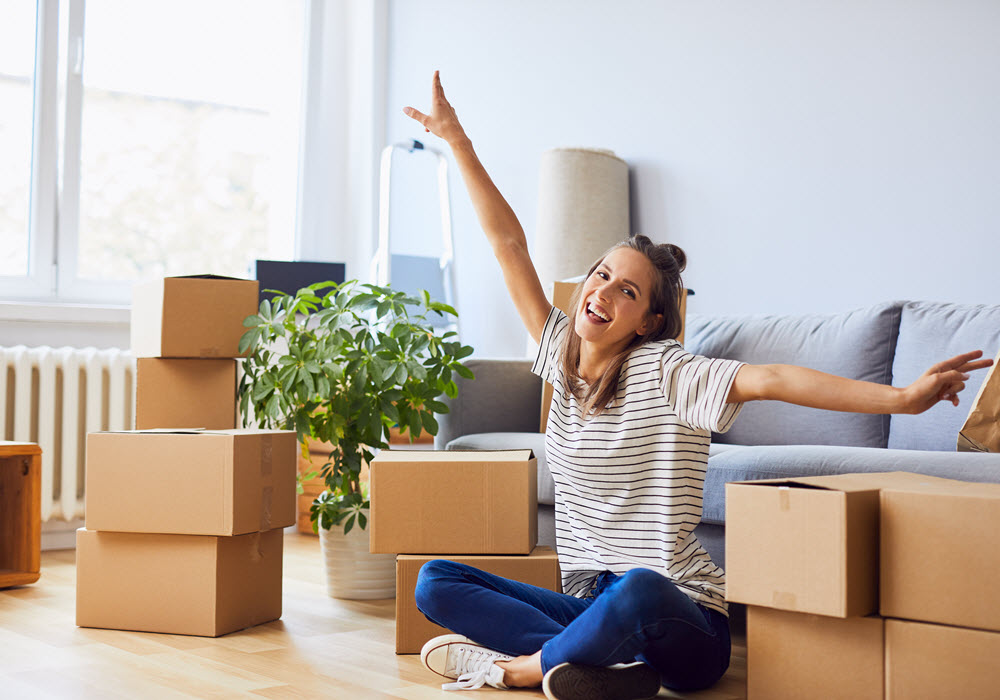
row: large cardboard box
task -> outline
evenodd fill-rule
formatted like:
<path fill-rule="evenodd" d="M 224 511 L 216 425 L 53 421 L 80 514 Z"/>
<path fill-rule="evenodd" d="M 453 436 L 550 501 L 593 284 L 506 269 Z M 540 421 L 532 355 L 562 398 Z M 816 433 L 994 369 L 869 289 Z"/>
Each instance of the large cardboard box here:
<path fill-rule="evenodd" d="M 207 275 L 183 277 L 170 277 L 137 284 L 133 288 L 131 315 L 131 350 L 136 357 L 236 358 L 240 356 L 238 348 L 240 338 L 246 329 L 242 324 L 246 317 L 258 313 L 258 284 L 257 280 L 244 280 Z"/>
<path fill-rule="evenodd" d="M 727 600 L 792 611 L 844 617 L 869 615 L 878 612 L 878 567 L 879 489 L 920 479 L 916 474 L 893 472 L 734 482 L 726 484 L 726 550 Z"/>
<path fill-rule="evenodd" d="M 137 362 L 136 381 L 136 430 L 158 428 L 198 428 L 214 430 L 237 428 L 236 359 L 177 359 L 139 358 Z"/>
<path fill-rule="evenodd" d="M 867 617 L 839 618 L 750 606 L 747 611 L 747 700 L 801 700 L 813 698 L 828 700 L 882 700 L 884 679 L 883 654 L 884 621 L 877 616 Z"/>
<path fill-rule="evenodd" d="M 537 543 L 537 461 L 531 450 L 472 451 L 382 450 L 370 466 L 371 494 L 370 551 L 376 553 L 419 554 L 529 554 Z"/>
<path fill-rule="evenodd" d="M 205 636 L 214 637 L 281 617 L 283 533 L 279 530 L 228 537 L 97 532 L 81 528 L 77 533 L 77 595 L 76 622 L 78 626 Z"/>
<path fill-rule="evenodd" d="M 397 555 L 396 600 L 396 654 L 419 653 L 424 643 L 435 636 L 448 633 L 446 629 L 431 622 L 417 609 L 414 595 L 419 569 L 428 561 L 441 558 L 472 566 L 484 571 L 506 578 L 555 591 L 562 591 L 556 551 L 546 546 L 538 546 L 528 555 L 461 555 L 457 556 L 411 555 Z"/>
<path fill-rule="evenodd" d="M 994 700 L 1000 693 L 1000 634 L 987 631 L 899 620 L 886 620 L 885 656 L 887 700 L 939 700 L 943 698 L 960 698 L 964 700 Z"/>
<path fill-rule="evenodd" d="M 884 616 L 1000 631 L 1000 596 L 996 592 L 1000 578 L 1000 551 L 997 547 L 997 536 L 1000 531 L 1000 484 L 976 483 L 926 477 L 910 485 L 884 490 L 881 496 L 881 565 L 880 612 Z"/>
<path fill-rule="evenodd" d="M 294 431 L 230 430 L 222 431 L 141 431 L 90 433 L 87 440 L 86 499 L 86 527 L 91 530 L 150 533 L 206 535 L 236 535 L 288 526 L 295 523 L 296 437 Z"/>

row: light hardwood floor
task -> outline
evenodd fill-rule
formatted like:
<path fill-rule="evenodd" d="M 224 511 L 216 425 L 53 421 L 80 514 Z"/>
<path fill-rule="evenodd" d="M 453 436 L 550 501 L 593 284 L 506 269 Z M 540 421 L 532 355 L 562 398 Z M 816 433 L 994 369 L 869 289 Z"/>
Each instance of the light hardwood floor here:
<path fill-rule="evenodd" d="M 75 551 L 43 552 L 41 579 L 33 585 L 0 590 L 0 697 L 5 698 L 284 698 L 322 697 L 337 698 L 400 698 L 408 700 L 474 698 L 483 693 L 515 692 L 518 698 L 543 698 L 541 691 L 502 691 L 487 689 L 472 694 L 440 691 L 440 681 L 421 667 L 419 656 L 394 654 L 394 601 L 339 601 L 326 596 L 317 538 L 288 532 L 285 543 L 283 619 L 218 638 L 208 638 L 79 628 L 75 626 Z M 731 700 L 745 698 L 746 659 L 745 638 L 736 638 L 730 672 L 711 690 L 680 695 L 661 690 L 661 696 L 702 700 Z"/>

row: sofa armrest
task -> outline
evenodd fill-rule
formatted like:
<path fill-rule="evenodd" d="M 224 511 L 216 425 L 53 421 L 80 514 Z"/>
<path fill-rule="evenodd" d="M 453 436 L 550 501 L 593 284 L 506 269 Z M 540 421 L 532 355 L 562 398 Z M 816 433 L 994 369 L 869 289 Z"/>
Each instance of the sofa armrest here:
<path fill-rule="evenodd" d="M 468 434 L 494 432 L 539 432 L 542 380 L 531 372 L 532 361 L 528 359 L 507 359 L 471 358 L 464 363 L 475 375 L 474 381 L 456 377 L 458 393 L 455 399 L 441 399 L 450 409 L 450 413 L 437 416 L 440 431 L 435 438 L 435 449 L 443 450 L 450 440 Z"/>

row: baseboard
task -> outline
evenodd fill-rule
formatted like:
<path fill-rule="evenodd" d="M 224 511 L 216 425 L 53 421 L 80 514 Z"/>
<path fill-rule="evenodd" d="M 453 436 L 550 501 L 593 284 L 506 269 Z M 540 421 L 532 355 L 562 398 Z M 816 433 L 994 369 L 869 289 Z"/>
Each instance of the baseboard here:
<path fill-rule="evenodd" d="M 76 545 L 76 530 L 85 524 L 84 519 L 77 519 L 67 522 L 60 519 L 56 519 L 42 524 L 41 531 L 41 551 L 75 549 Z"/>

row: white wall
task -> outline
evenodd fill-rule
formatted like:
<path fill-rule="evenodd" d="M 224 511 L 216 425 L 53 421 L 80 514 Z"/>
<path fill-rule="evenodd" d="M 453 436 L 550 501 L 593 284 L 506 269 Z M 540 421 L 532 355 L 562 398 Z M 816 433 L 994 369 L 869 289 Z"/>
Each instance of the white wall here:
<path fill-rule="evenodd" d="M 445 89 L 489 171 L 518 214 L 531 242 L 535 223 L 539 157 L 546 148 L 561 146 L 612 147 L 632 168 L 633 230 L 681 245 L 689 255 L 688 285 L 697 291 L 688 308 L 697 313 L 774 313 L 845 310 L 892 298 L 1000 303 L 995 246 L 1000 240 L 1000 83 L 1000 4 L 991 0 L 758 1 L 533 0 L 393 0 L 389 6 L 387 141 L 425 136 L 400 110 L 404 106 L 428 107 L 431 72 L 440 68 Z M 496 266 L 456 172 L 452 184 L 462 336 L 483 356 L 524 355 L 526 336 L 509 304 Z"/>

